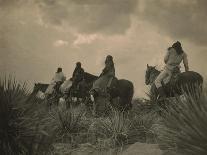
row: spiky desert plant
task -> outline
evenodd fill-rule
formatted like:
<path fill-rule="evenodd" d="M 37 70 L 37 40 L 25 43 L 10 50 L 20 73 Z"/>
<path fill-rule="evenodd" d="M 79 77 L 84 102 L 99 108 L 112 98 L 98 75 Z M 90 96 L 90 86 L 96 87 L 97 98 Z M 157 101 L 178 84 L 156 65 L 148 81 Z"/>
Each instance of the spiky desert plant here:
<path fill-rule="evenodd" d="M 53 119 L 53 127 L 56 132 L 56 137 L 57 141 L 62 142 L 69 142 L 73 141 L 73 137 L 77 136 L 79 132 L 80 132 L 85 129 L 86 126 L 82 120 L 82 119 L 84 115 L 85 114 L 83 110 L 78 109 L 74 108 L 71 105 L 70 109 L 65 110 L 63 111 L 53 112 L 51 116 Z"/>
<path fill-rule="evenodd" d="M 127 140 L 128 133 L 130 126 L 130 122 L 126 114 L 115 109 L 112 109 L 111 114 L 107 117 L 99 118 L 95 119 L 93 123 L 91 125 L 89 131 L 90 133 L 94 133 L 99 143 L 101 142 L 106 146 L 100 146 L 103 147 L 115 147 L 115 146 L 124 144 Z"/>
<path fill-rule="evenodd" d="M 0 148 L 1 154 L 9 154 L 7 155 L 14 154 L 38 154 L 43 153 L 47 149 L 41 139 L 44 137 L 48 137 L 46 132 L 44 131 L 46 119 L 45 114 L 42 110 L 42 105 L 41 107 L 37 105 L 35 99 L 31 97 L 25 83 L 21 83 L 11 77 L 7 77 L 3 80 L 0 80 Z M 38 152 L 39 145 L 44 146 L 44 150 L 41 150 L 41 152 Z"/>
<path fill-rule="evenodd" d="M 167 109 L 167 111 L 165 111 L 164 122 L 163 126 L 161 130 L 159 130 L 159 137 L 161 146 L 166 149 L 172 149 L 183 155 L 206 155 L 207 153 L 207 98 L 206 94 L 203 94 L 200 98 L 195 100 L 195 98 L 188 96 L 187 96 L 183 99 L 178 99 L 173 101 L 169 101 L 170 103 Z"/>
<path fill-rule="evenodd" d="M 32 122 L 29 117 L 24 117 L 28 110 L 28 98 L 26 97 L 28 93 L 24 84 L 22 85 L 20 84 L 15 80 L 10 77 L 9 78 L 5 78 L 5 80 L 0 80 L 0 147 L 1 153 L 6 154 L 24 154 L 28 152 L 28 139 L 32 138 L 34 135 L 35 128 L 36 127 L 31 124 Z"/>

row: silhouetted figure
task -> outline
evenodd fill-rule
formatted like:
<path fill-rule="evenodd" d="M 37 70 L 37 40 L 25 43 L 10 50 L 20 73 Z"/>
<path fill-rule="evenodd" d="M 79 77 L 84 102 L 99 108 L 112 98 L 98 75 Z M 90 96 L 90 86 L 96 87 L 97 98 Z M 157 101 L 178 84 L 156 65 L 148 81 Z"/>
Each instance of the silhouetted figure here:
<path fill-rule="evenodd" d="M 72 77 L 73 83 L 73 87 L 77 88 L 78 83 L 82 81 L 84 78 L 84 70 L 81 66 L 81 64 L 82 63 L 78 62 L 76 63 L 76 67 L 73 73 Z"/>
<path fill-rule="evenodd" d="M 173 71 L 178 67 L 180 67 L 180 62 L 181 64 L 182 60 L 185 67 L 185 71 L 189 71 L 187 55 L 183 50 L 180 42 L 178 41 L 171 46 L 173 47 L 168 48 L 168 50 L 164 58 L 165 65 L 164 69 L 159 75 L 156 79 L 155 82 L 155 86 L 157 87 L 159 94 L 160 98 L 165 98 L 166 96 L 164 90 L 162 86 L 163 79 L 166 85 L 170 80 L 172 76 Z"/>
<path fill-rule="evenodd" d="M 109 54 L 106 58 L 105 63 L 105 67 L 102 71 L 102 72 L 97 80 L 94 82 L 92 90 L 96 90 L 97 91 L 101 90 L 102 91 L 106 91 L 107 88 L 110 88 L 112 81 L 115 76 L 115 69 L 113 59 L 114 58 L 110 55 Z"/>
<path fill-rule="evenodd" d="M 53 90 L 53 89 L 57 92 L 59 92 L 60 85 L 66 80 L 66 78 L 63 72 L 62 73 L 62 68 L 58 68 L 53 78 L 52 79 L 52 80 L 45 93 L 47 95 L 52 94 Z"/>

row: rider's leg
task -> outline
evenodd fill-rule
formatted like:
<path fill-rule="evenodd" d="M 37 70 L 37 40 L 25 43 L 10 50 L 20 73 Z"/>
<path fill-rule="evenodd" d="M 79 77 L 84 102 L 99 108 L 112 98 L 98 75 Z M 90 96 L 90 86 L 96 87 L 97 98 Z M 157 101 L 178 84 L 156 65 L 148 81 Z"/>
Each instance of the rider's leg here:
<path fill-rule="evenodd" d="M 165 92 L 162 86 L 162 82 L 164 78 L 165 79 L 168 75 L 168 72 L 165 68 L 158 76 L 155 81 L 155 85 L 158 91 L 159 95 L 159 97 L 163 98 L 167 97 L 166 96 Z"/>
<path fill-rule="evenodd" d="M 107 88 L 110 88 L 113 78 L 114 77 L 110 77 L 107 84 Z"/>
<path fill-rule="evenodd" d="M 172 72 L 169 70 L 167 70 L 167 72 L 168 76 L 164 79 L 164 84 L 166 84 L 170 82 L 172 76 Z"/>

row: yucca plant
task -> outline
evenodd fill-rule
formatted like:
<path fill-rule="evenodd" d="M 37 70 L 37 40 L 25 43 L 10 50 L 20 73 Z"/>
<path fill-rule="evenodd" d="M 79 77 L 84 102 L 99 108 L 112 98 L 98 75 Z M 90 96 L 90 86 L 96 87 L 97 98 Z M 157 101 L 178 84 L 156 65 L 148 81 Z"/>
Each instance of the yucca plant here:
<path fill-rule="evenodd" d="M 103 147 L 114 147 L 118 145 L 123 145 L 127 140 L 128 133 L 130 126 L 130 122 L 125 113 L 114 109 L 112 109 L 111 115 L 110 115 L 107 117 L 99 118 L 95 119 L 93 123 L 91 125 L 89 131 L 90 133 L 94 133 L 97 138 L 98 142 L 103 144 L 106 146 L 100 146 Z"/>
<path fill-rule="evenodd" d="M 170 103 L 164 116 L 164 123 L 162 128 L 159 132 L 160 145 L 164 148 L 167 149 L 171 149 L 177 151 L 177 155 L 179 153 L 183 155 L 206 155 L 207 153 L 207 98 L 206 94 L 204 94 L 198 99 L 197 97 L 196 99 L 190 96 L 186 96 L 184 100 L 178 99 L 173 101 L 169 101 Z"/>
<path fill-rule="evenodd" d="M 78 136 L 79 132 L 81 132 L 87 128 L 82 120 L 83 117 L 85 113 L 83 110 L 78 109 L 78 110 L 72 107 L 69 107 L 71 108 L 63 111 L 53 112 L 54 113 L 50 116 L 53 118 L 53 126 L 54 130 L 56 133 L 56 141 L 59 142 L 70 142 L 70 143 L 74 140 L 73 138 L 77 136 Z"/>
<path fill-rule="evenodd" d="M 24 84 L 23 85 L 23 86 L 18 83 L 18 82 L 11 78 L 3 80 L 0 81 L 0 147 L 1 153 L 6 154 L 24 154 L 28 152 L 28 139 L 32 138 L 34 136 L 35 126 L 32 125 L 32 122 L 30 118 L 24 116 L 27 112 L 28 108 L 29 105 L 27 104 L 28 98 L 26 97 L 28 93 Z"/>
<path fill-rule="evenodd" d="M 24 83 L 22 84 L 18 82 L 12 77 L 8 77 L 3 80 L 0 80 L 0 148 L 1 154 L 5 154 L 7 155 L 14 154 L 18 155 L 19 154 L 40 154 L 40 152 L 37 152 L 39 143 L 43 146 L 45 146 L 40 140 L 44 136 L 48 134 L 44 130 L 43 119 L 45 115 L 41 114 L 41 110 L 36 107 L 38 107 L 36 103 L 34 98 L 30 97 L 30 94 Z M 46 146 L 41 152 L 42 154 L 46 150 Z"/>

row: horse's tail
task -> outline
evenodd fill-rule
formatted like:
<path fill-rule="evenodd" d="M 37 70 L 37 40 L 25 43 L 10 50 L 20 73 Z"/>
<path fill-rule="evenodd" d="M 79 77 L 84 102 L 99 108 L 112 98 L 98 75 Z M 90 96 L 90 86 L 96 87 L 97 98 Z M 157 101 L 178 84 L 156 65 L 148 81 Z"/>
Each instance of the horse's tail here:
<path fill-rule="evenodd" d="M 134 93 L 134 87 L 132 82 L 129 83 L 131 83 L 130 86 L 128 93 L 128 95 L 126 99 L 126 104 L 127 102 L 130 109 L 132 108 L 132 100 Z"/>
<path fill-rule="evenodd" d="M 127 80 L 119 80 L 120 82 L 118 83 L 123 83 L 122 87 L 125 87 L 121 89 L 123 89 L 123 90 L 120 96 L 121 100 L 122 100 L 122 104 L 125 105 L 125 109 L 128 110 L 132 108 L 132 100 L 134 93 L 134 87 L 132 82 Z"/>

